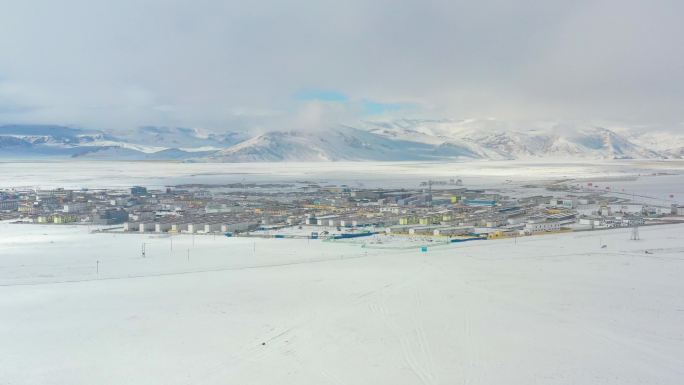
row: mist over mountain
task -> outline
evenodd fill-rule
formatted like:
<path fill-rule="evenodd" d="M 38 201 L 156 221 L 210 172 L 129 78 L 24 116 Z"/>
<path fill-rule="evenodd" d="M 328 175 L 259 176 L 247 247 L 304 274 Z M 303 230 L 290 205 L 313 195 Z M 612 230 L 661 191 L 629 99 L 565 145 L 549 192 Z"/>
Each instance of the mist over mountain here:
<path fill-rule="evenodd" d="M 681 159 L 684 155 L 684 137 L 678 133 L 609 128 L 590 124 L 539 123 L 517 124 L 491 119 L 446 120 L 399 119 L 386 121 L 364 121 L 355 126 L 345 125 L 315 130 L 274 130 L 256 133 L 226 131 L 219 133 L 189 128 L 176 128 L 148 126 L 122 132 L 108 132 L 53 125 L 0 125 L 0 159 L 87 159 L 110 160 L 166 160 L 204 162 L 346 161 L 472 160 L 539 159 Z"/>

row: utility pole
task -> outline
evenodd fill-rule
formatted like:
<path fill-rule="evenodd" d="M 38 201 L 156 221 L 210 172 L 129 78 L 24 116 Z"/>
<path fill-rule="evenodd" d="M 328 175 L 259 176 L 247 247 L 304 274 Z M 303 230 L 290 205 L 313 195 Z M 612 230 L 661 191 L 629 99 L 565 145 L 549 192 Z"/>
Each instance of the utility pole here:
<path fill-rule="evenodd" d="M 143 242 L 141 248 L 141 255 L 144 259 L 146 256 L 146 243 Z"/>
<path fill-rule="evenodd" d="M 633 222 L 631 234 L 630 240 L 639 240 L 639 228 L 638 223 L 635 219 Z"/>
<path fill-rule="evenodd" d="M 99 278 L 99 265 L 100 261 L 98 259 L 96 262 L 96 273 L 98 276 Z"/>

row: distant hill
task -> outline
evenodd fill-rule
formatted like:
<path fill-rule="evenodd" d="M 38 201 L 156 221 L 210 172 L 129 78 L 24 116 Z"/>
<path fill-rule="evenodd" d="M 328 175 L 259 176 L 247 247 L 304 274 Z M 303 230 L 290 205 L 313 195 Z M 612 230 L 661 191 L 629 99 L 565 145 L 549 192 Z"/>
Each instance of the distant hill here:
<path fill-rule="evenodd" d="M 27 159 L 56 158 L 116 160 L 174 160 L 206 162 L 349 161 L 368 161 L 503 159 L 679 159 L 684 156 L 684 136 L 666 132 L 624 132 L 593 125 L 541 124 L 517 126 L 493 119 L 473 120 L 418 120 L 403 119 L 383 122 L 363 122 L 356 126 L 341 126 L 317 130 L 277 130 L 251 135 L 239 132 L 212 133 L 189 128 L 144 127 L 123 132 L 108 132 L 51 125 L 0 125 L 0 158 Z"/>

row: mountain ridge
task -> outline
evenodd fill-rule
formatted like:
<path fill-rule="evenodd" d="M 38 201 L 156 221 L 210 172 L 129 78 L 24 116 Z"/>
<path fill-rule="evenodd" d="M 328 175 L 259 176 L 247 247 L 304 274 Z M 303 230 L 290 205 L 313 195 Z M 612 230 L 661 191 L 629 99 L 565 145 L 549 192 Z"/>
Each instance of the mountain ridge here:
<path fill-rule="evenodd" d="M 253 134 L 229 131 L 218 133 L 194 129 L 145 126 L 134 130 L 118 132 L 108 132 L 53 125 L 0 125 L 0 158 L 61 158 L 111 160 L 176 160 L 198 162 L 244 162 L 315 161 L 383 161 L 437 160 L 580 159 L 684 159 L 684 136 L 666 132 L 625 132 L 596 125 L 573 125 L 553 123 L 520 126 L 492 119 L 440 120 L 399 119 L 391 121 L 365 121 L 355 125 L 341 125 L 321 130 L 274 130 Z"/>

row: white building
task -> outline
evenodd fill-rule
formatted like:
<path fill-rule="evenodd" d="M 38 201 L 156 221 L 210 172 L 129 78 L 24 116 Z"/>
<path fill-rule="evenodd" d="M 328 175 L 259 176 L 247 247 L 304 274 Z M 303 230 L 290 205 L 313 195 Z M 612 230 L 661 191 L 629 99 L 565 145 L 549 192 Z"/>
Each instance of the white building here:
<path fill-rule="evenodd" d="M 443 228 L 446 228 L 446 226 L 436 225 L 432 225 L 428 226 L 418 226 L 410 228 L 409 227 L 408 233 L 411 235 L 434 235 L 436 230 Z"/>
<path fill-rule="evenodd" d="M 148 232 L 152 232 L 156 230 L 156 228 L 155 223 L 151 222 L 141 222 L 138 228 L 139 232 L 143 233 Z"/>
<path fill-rule="evenodd" d="M 571 199 L 562 199 L 554 198 L 550 200 L 549 205 L 552 207 L 571 209 L 575 207 L 576 205 L 575 201 Z"/>
<path fill-rule="evenodd" d="M 454 227 L 448 227 L 435 229 L 432 233 L 436 236 L 451 236 L 464 235 L 473 232 L 474 228 L 470 226 L 458 226 Z"/>
<path fill-rule="evenodd" d="M 126 222 L 125 221 L 123 230 L 126 231 L 138 231 L 139 229 L 139 223 L 133 222 Z"/>
<path fill-rule="evenodd" d="M 612 215 L 612 211 L 610 206 L 606 205 L 602 206 L 601 206 L 598 212 L 599 215 L 602 216 L 610 216 Z"/>
<path fill-rule="evenodd" d="M 680 215 L 678 216 L 684 215 L 684 205 L 672 205 L 671 212 L 674 215 Z"/>
<path fill-rule="evenodd" d="M 317 218 L 316 224 L 320 226 L 335 226 L 336 224 L 339 220 L 337 215 L 328 215 L 326 216 L 322 216 Z"/>
<path fill-rule="evenodd" d="M 525 225 L 524 232 L 527 233 L 534 233 L 552 231 L 559 231 L 561 228 L 561 223 L 554 221 L 541 221 L 539 222 L 529 222 Z"/>
<path fill-rule="evenodd" d="M 175 223 L 171 225 L 171 231 L 174 232 L 179 233 L 187 231 L 188 227 L 188 224 L 186 223 Z"/>
<path fill-rule="evenodd" d="M 623 213 L 638 214 L 642 212 L 643 210 L 643 205 L 641 204 L 611 204 L 610 206 L 609 204 L 610 210 L 614 213 Z"/>
<path fill-rule="evenodd" d="M 72 203 L 65 205 L 64 204 L 63 211 L 65 213 L 79 213 L 85 211 L 87 206 L 86 203 L 80 202 L 74 202 L 76 203 Z"/>
<path fill-rule="evenodd" d="M 584 205 L 578 205 L 576 208 L 577 213 L 580 215 L 597 215 L 599 211 L 600 207 L 599 205 L 595 204 L 588 204 Z"/>
<path fill-rule="evenodd" d="M 221 230 L 221 226 L 223 226 L 219 223 L 209 223 L 204 225 L 204 232 L 207 233 L 217 232 Z"/>
<path fill-rule="evenodd" d="M 166 232 L 170 230 L 171 230 L 172 224 L 170 223 L 156 223 L 155 226 L 155 232 L 159 233 Z"/>
<path fill-rule="evenodd" d="M 245 221 L 241 222 L 237 222 L 226 224 L 221 225 L 221 231 L 224 232 L 245 231 L 257 225 L 257 222 L 254 222 Z"/>

